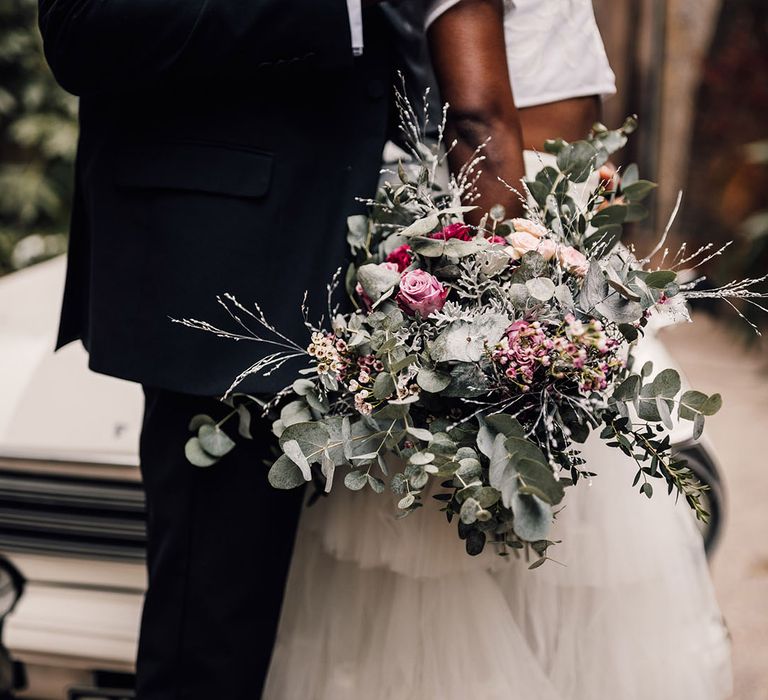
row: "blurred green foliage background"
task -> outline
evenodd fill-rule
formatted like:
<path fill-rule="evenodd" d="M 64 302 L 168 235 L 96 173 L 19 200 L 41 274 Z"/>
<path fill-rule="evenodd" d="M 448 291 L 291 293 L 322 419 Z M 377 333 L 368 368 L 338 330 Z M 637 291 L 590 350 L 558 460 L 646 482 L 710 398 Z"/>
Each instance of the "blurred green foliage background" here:
<path fill-rule="evenodd" d="M 65 251 L 77 135 L 77 99 L 58 87 L 46 66 L 36 23 L 37 2 L 33 0 L 0 0 L 0 275 Z"/>

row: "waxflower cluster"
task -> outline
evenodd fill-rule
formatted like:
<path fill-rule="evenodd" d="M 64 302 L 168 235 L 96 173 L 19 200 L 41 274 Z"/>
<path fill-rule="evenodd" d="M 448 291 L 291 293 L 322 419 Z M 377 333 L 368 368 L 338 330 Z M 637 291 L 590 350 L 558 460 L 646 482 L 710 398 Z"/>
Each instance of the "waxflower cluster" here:
<path fill-rule="evenodd" d="M 346 357 L 347 347 L 346 342 L 333 334 L 316 331 L 312 333 L 310 345 L 306 348 L 308 355 L 314 359 L 317 372 L 321 375 L 331 374 L 338 377 L 345 371 L 348 361 Z"/>
<path fill-rule="evenodd" d="M 615 355 L 622 343 L 616 338 L 609 337 L 598 319 L 579 320 L 572 314 L 566 314 L 563 324 L 549 322 L 518 320 L 509 326 L 501 340 L 491 351 L 491 358 L 506 380 L 523 392 L 528 392 L 537 381 L 544 382 L 547 376 L 555 380 L 569 379 L 574 381 L 585 394 L 606 389 L 613 372 L 625 364 Z"/>

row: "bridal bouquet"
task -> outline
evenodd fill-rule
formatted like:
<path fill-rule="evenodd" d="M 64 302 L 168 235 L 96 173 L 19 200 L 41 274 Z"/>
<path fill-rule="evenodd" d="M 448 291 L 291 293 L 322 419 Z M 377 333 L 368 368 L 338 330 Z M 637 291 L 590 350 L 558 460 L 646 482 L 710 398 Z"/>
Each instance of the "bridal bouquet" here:
<path fill-rule="evenodd" d="M 288 490 L 314 480 L 327 492 L 334 487 L 394 492 L 400 513 L 413 514 L 428 497 L 441 501 L 447 522 L 458 520 L 458 533 L 470 554 L 479 554 L 488 542 L 501 553 L 530 546 L 539 556 L 534 566 L 546 560 L 549 527 L 569 485 L 590 474 L 577 448 L 592 432 L 637 463 L 636 487 L 651 498 L 655 479 L 680 492 L 701 519 L 707 516 L 701 502 L 702 486 L 683 461 L 671 454 L 668 432 L 674 418 L 693 422 L 696 436 L 721 405 L 720 396 L 682 390 L 676 370 L 632 365 L 631 346 L 642 336 L 650 318 L 661 313 L 686 314 L 686 300 L 700 296 L 747 298 L 758 295 L 749 279 L 706 293 L 681 280 L 677 271 L 711 255 L 705 248 L 693 254 L 662 255 L 662 267 L 649 267 L 649 261 L 664 245 L 642 258 L 621 243 L 622 225 L 644 217 L 642 202 L 655 185 L 638 177 L 635 165 L 624 169 L 620 180 L 590 178 L 625 141 L 636 124 L 631 118 L 617 131 L 597 125 L 585 141 L 549 141 L 546 148 L 557 160 L 524 183 L 527 216 L 506 221 L 503 209 L 496 206 L 476 229 L 463 222 L 482 161 L 482 151 L 444 186 L 439 185 L 445 149 L 424 144 L 419 116 L 400 98 L 401 128 L 409 145 L 410 161 L 391 173 L 369 205 L 369 214 L 350 218 L 348 238 L 354 259 L 347 272 L 345 286 L 355 308 L 343 313 L 330 301 L 342 274 L 330 284 L 326 321 L 314 325 L 304 309 L 309 341 L 301 343 L 284 337 L 255 305 L 250 309 L 228 294 L 219 299 L 240 328 L 232 332 L 195 319 L 181 322 L 227 338 L 247 338 L 280 346 L 237 377 L 227 397 L 245 432 L 255 399 L 234 393 L 239 382 L 252 373 L 269 373 L 300 355 L 309 365 L 263 409 L 276 411 L 273 429 L 282 450 L 268 472 L 273 487 Z M 220 422 L 198 415 L 185 451 L 192 464 L 209 466 L 235 446 Z M 585 205 L 577 204 L 576 188 L 586 188 Z"/>

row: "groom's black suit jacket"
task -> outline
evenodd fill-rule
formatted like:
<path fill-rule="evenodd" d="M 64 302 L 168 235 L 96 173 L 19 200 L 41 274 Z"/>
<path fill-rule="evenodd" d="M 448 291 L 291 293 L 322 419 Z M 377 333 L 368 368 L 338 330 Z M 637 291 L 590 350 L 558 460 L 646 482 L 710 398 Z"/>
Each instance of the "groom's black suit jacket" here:
<path fill-rule="evenodd" d="M 40 0 L 40 23 L 47 59 L 62 86 L 80 96 L 80 135 L 67 281 L 58 345 L 82 338 L 94 370 L 161 388 L 202 395 L 219 395 L 262 349 L 254 343 L 228 341 L 172 323 L 169 318 L 195 317 L 221 325 L 229 321 L 215 297 L 229 291 L 246 305 L 256 300 L 279 329 L 303 344 L 308 339 L 299 311 L 305 289 L 315 317 L 325 310 L 326 283 L 346 256 L 345 218 L 357 208 L 354 197 L 372 195 L 388 124 L 394 54 L 387 24 L 378 7 L 365 12 L 365 48 L 362 57 L 353 59 L 346 0 Z M 251 391 L 268 391 L 283 387 L 287 374 L 244 384 Z"/>

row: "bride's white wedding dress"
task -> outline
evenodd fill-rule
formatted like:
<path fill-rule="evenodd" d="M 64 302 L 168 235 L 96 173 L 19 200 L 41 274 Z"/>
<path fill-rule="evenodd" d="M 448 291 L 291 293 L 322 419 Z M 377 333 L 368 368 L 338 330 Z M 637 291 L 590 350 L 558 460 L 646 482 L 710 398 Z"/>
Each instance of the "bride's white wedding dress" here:
<path fill-rule="evenodd" d="M 555 560 L 531 571 L 524 559 L 498 557 L 490 547 L 480 557 L 470 557 L 434 501 L 405 519 L 396 520 L 395 497 L 349 491 L 342 486 L 303 513 L 264 700 L 720 700 L 730 693 L 729 645 L 710 582 L 702 541 L 690 511 L 660 488 L 650 501 L 632 488 L 635 464 L 594 437 L 582 449 L 589 469 L 599 475 L 569 490 L 551 538 L 563 541 L 550 551 Z M 570 28 L 587 36 L 580 46 L 593 70 L 580 77 L 578 65 L 556 98 L 543 93 L 541 101 L 609 91 L 613 83 L 588 0 L 518 1 L 508 12 L 519 12 L 518 22 L 507 22 L 508 45 L 519 46 L 517 31 L 547 30 L 541 23 L 563 23 L 563 7 L 580 16 L 580 22 Z M 536 82 L 518 87 L 514 82 L 520 56 L 510 51 L 510 69 L 518 101 L 535 105 Z M 458 0 L 438 2 L 433 16 Z M 529 154 L 528 168 L 541 167 Z"/>

